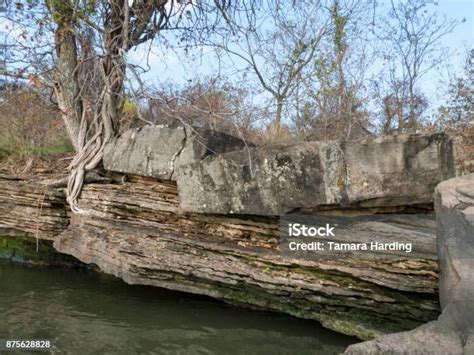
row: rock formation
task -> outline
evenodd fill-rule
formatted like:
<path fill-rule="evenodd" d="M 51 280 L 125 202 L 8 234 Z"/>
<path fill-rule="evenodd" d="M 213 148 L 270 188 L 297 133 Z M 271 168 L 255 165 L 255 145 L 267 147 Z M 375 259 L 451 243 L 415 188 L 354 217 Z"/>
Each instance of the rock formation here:
<path fill-rule="evenodd" d="M 0 175 L 0 235 L 15 235 L 20 236 L 27 235 L 36 237 L 46 240 L 53 240 L 62 231 L 66 228 L 69 223 L 69 219 L 66 212 L 65 204 L 65 195 L 63 191 L 28 181 L 23 181 L 19 179 Z"/>
<path fill-rule="evenodd" d="M 300 317 L 318 320 L 328 328 L 367 340 L 383 334 L 412 329 L 439 316 L 435 224 L 432 192 L 438 183 L 453 174 L 451 142 L 443 135 L 390 137 L 353 142 L 306 143 L 276 148 L 248 147 L 238 139 L 228 141 L 225 136 L 204 130 L 194 137 L 177 128 L 149 127 L 126 133 L 107 148 L 103 163 L 109 171 L 109 182 L 86 184 L 79 199 L 80 206 L 97 214 L 73 215 L 68 213 L 63 193 L 60 188 L 45 187 L 37 182 L 0 178 L 0 224 L 8 236 L 25 235 L 54 240 L 55 249 L 132 283 L 150 285 L 211 296 L 232 303 L 255 308 L 279 311 Z M 400 221 L 394 216 L 374 224 L 355 224 L 343 237 L 352 242 L 361 238 L 376 239 L 380 232 L 395 238 L 415 239 L 413 253 L 395 254 L 392 258 L 378 257 L 368 253 L 316 260 L 301 258 L 282 252 L 278 214 L 288 211 L 344 216 L 358 214 L 423 212 Z"/>
<path fill-rule="evenodd" d="M 440 280 L 440 299 L 442 310 L 440 317 L 436 320 L 410 331 L 386 335 L 371 341 L 350 346 L 345 353 L 350 354 L 410 353 L 423 354 L 474 354 L 474 348 L 474 208 L 474 173 L 466 176 L 445 181 L 436 187 L 435 200 L 438 227 L 437 250 L 441 269 Z"/>
<path fill-rule="evenodd" d="M 176 180 L 175 173 L 181 165 L 201 160 L 210 155 L 220 154 L 230 151 L 243 149 L 250 144 L 221 132 L 194 127 L 145 126 L 140 128 L 128 130 L 105 147 L 103 162 L 105 169 L 118 172 L 151 177 L 167 180 Z"/>
<path fill-rule="evenodd" d="M 321 321 L 326 327 L 366 339 L 381 334 L 415 327 L 422 323 L 436 318 L 438 313 L 437 292 L 437 270 L 433 216 L 428 215 L 405 229 L 409 234 L 418 228 L 424 231 L 427 240 L 412 254 L 394 259 L 341 259 L 314 261 L 283 256 L 279 250 L 278 221 L 273 217 L 242 216 L 238 217 L 179 213 L 177 184 L 131 176 L 126 183 L 116 182 L 86 185 L 80 200 L 81 206 L 100 212 L 101 217 L 72 216 L 69 226 L 62 218 L 53 233 L 49 227 L 52 216 L 65 215 L 66 203 L 61 192 L 30 181 L 0 179 L 0 191 L 15 191 L 16 196 L 30 196 L 20 200 L 0 193 L 0 203 L 4 213 L 0 215 L 2 225 L 9 228 L 11 236 L 26 235 L 48 239 L 54 238 L 57 251 L 74 256 L 85 263 L 95 264 L 103 271 L 120 277 L 130 283 L 153 285 L 171 289 L 208 295 L 235 304 L 256 308 L 280 311 L 297 316 Z M 44 215 L 36 206 L 46 192 L 47 198 L 43 206 Z"/>
<path fill-rule="evenodd" d="M 222 214 L 277 215 L 297 210 L 312 209 L 322 206 L 367 207 L 419 205 L 432 203 L 432 194 L 437 183 L 455 175 L 452 154 L 452 142 L 444 134 L 391 136 L 379 138 L 370 138 L 360 141 L 309 142 L 283 146 L 254 147 L 241 140 L 218 132 L 196 128 L 172 128 L 164 126 L 148 126 L 137 130 L 129 130 L 106 147 L 104 154 L 104 165 L 107 170 L 124 173 L 178 181 L 181 208 L 184 212 Z"/>

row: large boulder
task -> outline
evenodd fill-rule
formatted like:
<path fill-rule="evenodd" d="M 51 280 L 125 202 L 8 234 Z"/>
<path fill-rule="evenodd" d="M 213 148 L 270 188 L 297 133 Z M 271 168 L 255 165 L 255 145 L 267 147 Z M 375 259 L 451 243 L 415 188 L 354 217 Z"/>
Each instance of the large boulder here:
<path fill-rule="evenodd" d="M 276 215 L 297 210 L 314 208 L 319 206 L 368 207 L 417 205 L 433 203 L 433 190 L 439 182 L 454 175 L 452 151 L 452 141 L 445 135 L 440 133 L 431 135 L 410 135 L 390 136 L 360 141 L 307 142 L 286 146 L 279 146 L 245 149 L 207 158 L 202 161 L 181 166 L 178 178 L 180 205 L 183 211 L 190 212 L 224 214 Z"/>
<path fill-rule="evenodd" d="M 438 232 L 437 239 L 437 251 L 441 271 L 439 289 L 442 312 L 438 320 L 426 324 L 411 331 L 385 335 L 370 341 L 350 346 L 345 353 L 350 354 L 377 354 L 381 353 L 402 354 L 474 354 L 474 205 L 474 173 L 460 178 L 450 179 L 438 185 L 435 195 L 435 205 L 437 217 Z"/>
<path fill-rule="evenodd" d="M 474 173 L 459 178 L 447 180 L 436 187 L 435 203 L 438 225 L 437 248 L 440 267 L 442 271 L 440 278 L 440 301 L 443 312 L 440 319 L 447 327 L 457 332 L 465 344 L 469 342 L 474 354 L 474 225 Z"/>
<path fill-rule="evenodd" d="M 151 125 L 133 129 L 127 131 L 107 145 L 104 150 L 103 163 L 106 170 L 151 177 L 167 180 L 174 180 L 176 171 L 180 165 L 199 161 L 210 155 L 218 154 L 235 150 L 243 149 L 246 145 L 244 141 L 224 133 L 207 129 L 189 126 L 185 127 L 180 126 L 172 127 L 161 125 Z"/>

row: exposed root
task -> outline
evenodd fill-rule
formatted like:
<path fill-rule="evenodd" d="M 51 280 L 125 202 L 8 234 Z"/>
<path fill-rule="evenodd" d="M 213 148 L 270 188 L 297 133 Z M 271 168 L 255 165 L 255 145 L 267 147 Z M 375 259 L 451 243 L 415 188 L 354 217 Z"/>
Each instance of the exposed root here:
<path fill-rule="evenodd" d="M 112 180 L 111 179 L 107 177 L 99 175 L 100 174 L 95 171 L 89 171 L 91 172 L 86 172 L 84 179 L 84 183 L 108 183 Z M 38 182 L 41 184 L 49 187 L 56 188 L 67 187 L 70 177 L 68 176 L 60 179 L 49 180 L 45 180 Z"/>
<path fill-rule="evenodd" d="M 118 111 L 121 107 L 121 99 L 117 94 L 122 86 L 124 77 L 123 66 L 123 59 L 119 56 L 114 59 L 107 57 L 102 60 L 102 78 L 105 84 L 96 104 L 96 110 L 92 122 L 88 122 L 85 111 L 81 120 L 78 142 L 79 151 L 69 166 L 70 174 L 67 186 L 67 201 L 73 213 L 90 214 L 96 215 L 97 211 L 86 210 L 79 207 L 78 200 L 86 175 L 86 173 L 96 168 L 101 163 L 105 145 L 111 141 L 115 134 L 116 130 L 115 124 L 118 116 Z"/>

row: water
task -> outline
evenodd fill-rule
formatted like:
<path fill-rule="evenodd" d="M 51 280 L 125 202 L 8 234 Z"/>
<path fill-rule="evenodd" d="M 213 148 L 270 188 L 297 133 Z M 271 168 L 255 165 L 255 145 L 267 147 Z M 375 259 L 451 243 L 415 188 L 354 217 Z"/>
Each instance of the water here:
<path fill-rule="evenodd" d="M 317 323 L 272 313 L 253 311 L 231 306 L 207 298 L 172 292 L 150 287 L 128 285 L 117 279 L 92 272 L 68 269 L 31 267 L 0 261 L 0 339 L 19 338 L 53 339 L 55 344 L 52 353 L 59 354 L 260 354 L 315 354 L 338 353 L 357 340 L 324 329 Z"/>

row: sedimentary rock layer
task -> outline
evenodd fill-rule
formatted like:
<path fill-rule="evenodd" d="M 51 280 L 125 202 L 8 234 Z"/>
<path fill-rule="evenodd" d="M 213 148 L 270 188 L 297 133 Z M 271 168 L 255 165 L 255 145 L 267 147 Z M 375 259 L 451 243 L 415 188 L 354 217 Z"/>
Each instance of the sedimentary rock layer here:
<path fill-rule="evenodd" d="M 222 214 L 277 215 L 297 210 L 312 209 L 324 206 L 365 207 L 420 205 L 433 202 L 432 195 L 436 184 L 455 175 L 452 140 L 442 133 L 428 135 L 404 135 L 370 138 L 360 141 L 307 142 L 281 146 L 256 147 L 239 139 L 220 132 L 192 127 L 147 126 L 127 131 L 106 146 L 103 159 L 105 168 L 110 171 L 177 181 L 179 190 L 181 208 L 184 212 Z"/>
<path fill-rule="evenodd" d="M 328 328 L 365 339 L 372 338 L 380 334 L 410 329 L 437 317 L 439 308 L 437 298 L 438 269 L 434 250 L 435 232 L 427 233 L 427 226 L 432 224 L 433 216 L 427 215 L 422 229 L 425 236 L 422 249 L 406 256 L 393 259 L 355 258 L 336 258 L 328 260 L 307 260 L 283 255 L 279 249 L 278 218 L 273 217 L 184 214 L 180 212 L 176 183 L 131 176 L 126 182 L 116 183 L 86 184 L 79 200 L 81 207 L 98 213 L 87 216 L 72 215 L 69 226 L 63 193 L 58 190 L 43 187 L 37 183 L 0 179 L 0 197 L 5 204 L 0 215 L 0 224 L 9 226 L 17 232 L 24 232 L 48 239 L 54 238 L 56 250 L 73 256 L 86 263 L 96 264 L 102 271 L 115 275 L 130 283 L 151 285 L 211 296 L 232 303 L 261 309 L 274 310 L 305 318 L 318 320 Z M 37 199 L 46 194 L 42 212 L 38 214 Z M 405 228 L 408 235 L 418 226 L 397 224 L 397 228 Z M 38 234 L 36 218 L 39 214 L 41 222 Z M 326 213 L 336 214 L 345 212 L 333 210 Z"/>
<path fill-rule="evenodd" d="M 65 205 L 65 195 L 61 190 L 50 188 L 46 186 L 28 181 L 23 181 L 10 177 L 0 176 L 0 235 L 8 235 L 6 234 L 37 236 L 42 239 L 46 239 L 53 240 L 55 236 L 65 229 L 69 222 Z"/>
<path fill-rule="evenodd" d="M 59 236 L 54 246 L 60 251 L 72 255 L 87 263 L 97 264 L 102 270 L 122 278 L 130 283 L 151 285 L 211 296 L 228 302 L 247 306 L 284 312 L 297 316 L 321 321 L 326 327 L 366 339 L 380 334 L 413 327 L 436 317 L 438 313 L 437 290 L 437 264 L 434 252 L 435 236 L 432 232 L 433 253 L 423 258 L 410 257 L 387 260 L 337 259 L 318 262 L 286 257 L 279 251 L 277 218 L 248 217 L 234 217 L 209 215 L 183 214 L 179 212 L 176 184 L 140 179 L 126 184 L 90 184 L 85 187 L 80 200 L 81 206 L 99 212 L 101 217 L 74 217 L 71 227 Z"/>

